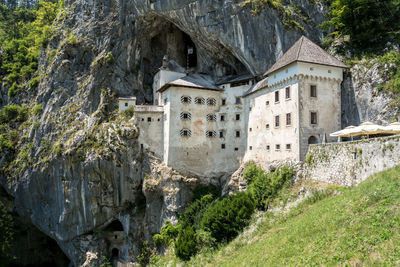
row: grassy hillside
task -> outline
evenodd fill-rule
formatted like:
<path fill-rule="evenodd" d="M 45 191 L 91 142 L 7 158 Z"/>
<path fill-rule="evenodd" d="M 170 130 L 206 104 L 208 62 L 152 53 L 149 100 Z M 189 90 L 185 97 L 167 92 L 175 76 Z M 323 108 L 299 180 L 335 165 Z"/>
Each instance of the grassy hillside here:
<path fill-rule="evenodd" d="M 189 266 L 263 266 L 346 265 L 355 266 L 361 264 L 369 266 L 400 266 L 400 166 L 393 169 L 374 175 L 357 187 L 351 188 L 336 188 L 325 194 L 317 193 L 292 210 L 288 215 L 274 215 L 270 213 L 265 213 L 255 219 L 249 228 L 232 242 L 214 251 L 204 251 L 186 263 Z M 153 258 L 152 261 L 154 266 L 176 265 L 181 263 L 169 253 L 165 257 Z"/>

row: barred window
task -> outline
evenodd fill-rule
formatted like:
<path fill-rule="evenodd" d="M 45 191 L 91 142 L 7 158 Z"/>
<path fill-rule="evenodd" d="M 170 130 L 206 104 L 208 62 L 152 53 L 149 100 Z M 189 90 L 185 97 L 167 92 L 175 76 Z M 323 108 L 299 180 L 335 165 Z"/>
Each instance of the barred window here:
<path fill-rule="evenodd" d="M 187 129 L 184 129 L 180 130 L 180 136 L 185 137 L 190 137 L 191 135 L 191 131 Z"/>
<path fill-rule="evenodd" d="M 216 100 L 213 98 L 207 98 L 207 105 L 216 105 Z"/>
<path fill-rule="evenodd" d="M 192 99 L 190 96 L 181 96 L 181 103 L 191 103 Z"/>
<path fill-rule="evenodd" d="M 205 103 L 205 99 L 202 97 L 196 97 L 194 102 L 195 104 L 204 105 Z"/>
<path fill-rule="evenodd" d="M 191 113 L 187 113 L 183 112 L 181 113 L 180 114 L 180 118 L 183 120 L 191 120 Z"/>
<path fill-rule="evenodd" d="M 215 114 L 207 114 L 206 119 L 208 121 L 216 121 L 216 117 L 217 118 Z"/>
<path fill-rule="evenodd" d="M 212 138 L 216 137 L 216 132 L 214 131 L 206 131 L 206 137 Z"/>

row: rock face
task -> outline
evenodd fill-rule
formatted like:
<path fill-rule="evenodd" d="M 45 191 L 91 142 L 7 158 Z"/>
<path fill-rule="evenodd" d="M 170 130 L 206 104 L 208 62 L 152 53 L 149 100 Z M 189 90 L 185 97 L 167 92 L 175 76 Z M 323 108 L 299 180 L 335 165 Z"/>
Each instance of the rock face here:
<path fill-rule="evenodd" d="M 143 240 L 151 241 L 152 234 L 157 233 L 165 220 L 176 221 L 177 214 L 191 199 L 192 191 L 197 185 L 211 183 L 223 187 L 227 193 L 240 187 L 239 170 L 230 183 L 230 174 L 220 178 L 199 179 L 185 177 L 166 167 L 148 153 L 141 151 L 137 141 L 137 131 L 134 121 L 125 120 L 115 114 L 117 96 L 136 96 L 139 104 L 152 101 L 152 75 L 161 64 L 162 56 L 167 55 L 190 71 L 208 74 L 216 80 L 226 75 L 246 73 L 260 75 L 303 34 L 317 42 L 323 35 L 317 26 L 324 20 L 325 6 L 304 0 L 291 0 L 287 5 L 296 5 L 301 11 L 303 19 L 299 21 L 304 30 L 289 28 L 283 23 L 282 14 L 267 6 L 254 16 L 239 0 L 212 1 L 208 0 L 66 0 L 65 12 L 60 14 L 54 26 L 57 34 L 52 37 L 40 60 L 41 81 L 38 90 L 26 95 L 20 101 L 31 105 L 42 104 L 44 111 L 29 118 L 37 123 L 22 130 L 23 139 L 20 147 L 33 147 L 28 153 L 34 162 L 18 170 L 12 179 L 2 174 L 0 182 L 14 200 L 18 213 L 29 220 L 44 233 L 55 240 L 75 266 L 83 264 L 96 266 L 104 257 L 115 253 L 123 261 L 134 261 Z M 108 236 L 115 232 L 116 239 L 123 237 L 122 245 L 118 249 Z M 116 220 L 123 225 L 122 229 L 107 229 Z M 343 117 L 350 122 L 355 116 L 353 110 Z M 194 55 L 186 56 L 188 47 L 194 48 Z M 361 102 L 362 110 L 369 109 Z"/>

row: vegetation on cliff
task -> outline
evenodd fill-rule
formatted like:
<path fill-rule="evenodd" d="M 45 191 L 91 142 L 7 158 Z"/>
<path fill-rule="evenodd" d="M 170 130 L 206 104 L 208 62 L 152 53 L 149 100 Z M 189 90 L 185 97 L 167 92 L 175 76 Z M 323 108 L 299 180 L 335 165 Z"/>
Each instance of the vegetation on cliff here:
<path fill-rule="evenodd" d="M 215 248 L 235 238 L 248 224 L 250 219 L 253 214 L 256 207 L 262 210 L 266 209 L 271 200 L 276 197 L 279 191 L 290 186 L 294 173 L 292 169 L 284 166 L 271 173 L 267 174 L 254 164 L 251 164 L 245 168 L 245 177 L 249 182 L 249 189 L 244 192 L 240 192 L 221 198 L 216 198 L 215 194 L 207 194 L 197 199 L 190 204 L 179 218 L 179 223 L 175 226 L 168 222 L 161 230 L 160 234 L 157 234 L 152 238 L 157 246 L 163 246 L 174 248 L 176 257 L 186 261 L 201 251 Z"/>
<path fill-rule="evenodd" d="M 317 190 L 308 198 L 295 207 L 291 209 L 289 213 L 278 213 L 266 212 L 254 217 L 251 224 L 243 233 L 230 243 L 224 245 L 215 250 L 204 250 L 188 262 L 187 266 L 262 266 L 325 265 L 329 266 L 338 265 L 395 266 L 399 264 L 400 254 L 400 218 L 399 214 L 400 198 L 400 167 L 396 167 L 390 170 L 374 175 L 357 187 L 343 188 L 330 186 L 324 191 Z M 180 264 L 178 260 L 168 253 L 166 257 L 158 257 L 153 264 L 157 266 L 172 264 L 172 266 Z"/>

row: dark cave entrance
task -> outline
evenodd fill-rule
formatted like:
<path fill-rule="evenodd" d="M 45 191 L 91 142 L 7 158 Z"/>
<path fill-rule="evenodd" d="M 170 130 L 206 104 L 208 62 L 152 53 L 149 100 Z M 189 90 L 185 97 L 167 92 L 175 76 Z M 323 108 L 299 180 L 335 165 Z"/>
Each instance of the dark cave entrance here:
<path fill-rule="evenodd" d="M 186 67 L 188 70 L 197 66 L 197 54 L 196 47 L 190 36 L 185 33 L 183 33 L 183 40 L 185 45 L 186 63 Z"/>
<path fill-rule="evenodd" d="M 119 256 L 119 249 L 115 248 L 114 249 L 113 247 L 112 251 L 111 255 L 112 253 L 112 258 L 118 258 Z"/>
<path fill-rule="evenodd" d="M 115 220 L 111 222 L 104 230 L 104 231 L 109 232 L 113 232 L 118 231 L 116 232 L 123 231 L 124 231 L 122 223 L 118 220 Z"/>

